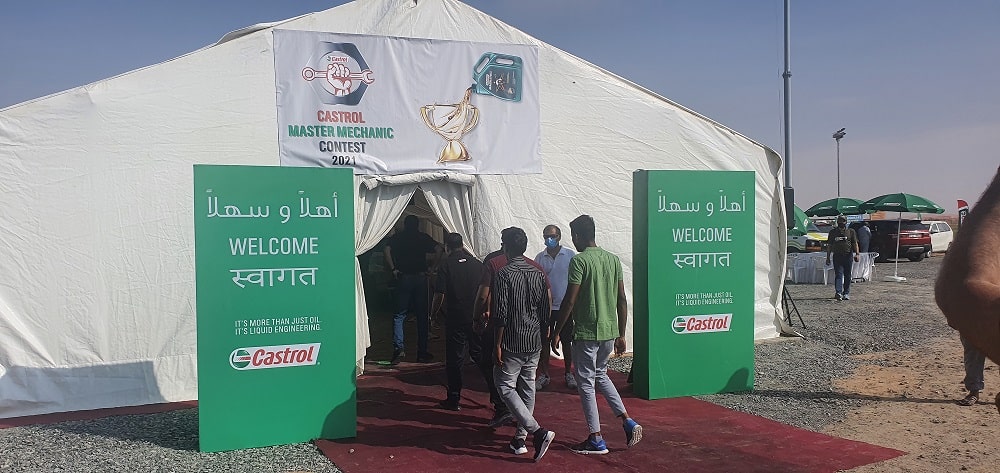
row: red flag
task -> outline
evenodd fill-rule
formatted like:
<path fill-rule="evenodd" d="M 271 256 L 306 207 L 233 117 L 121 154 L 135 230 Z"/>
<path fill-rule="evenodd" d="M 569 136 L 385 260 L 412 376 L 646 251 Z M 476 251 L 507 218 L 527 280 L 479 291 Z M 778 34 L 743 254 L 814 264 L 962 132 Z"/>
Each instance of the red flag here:
<path fill-rule="evenodd" d="M 969 212 L 969 206 L 967 202 L 963 200 L 957 200 L 958 208 L 958 225 L 960 229 L 962 225 Z"/>

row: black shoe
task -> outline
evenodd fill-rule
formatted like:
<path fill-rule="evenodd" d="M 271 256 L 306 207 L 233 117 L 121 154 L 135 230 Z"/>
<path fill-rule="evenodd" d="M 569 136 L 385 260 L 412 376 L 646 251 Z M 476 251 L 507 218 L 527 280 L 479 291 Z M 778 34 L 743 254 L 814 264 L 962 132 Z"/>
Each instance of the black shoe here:
<path fill-rule="evenodd" d="M 526 447 L 525 440 L 519 438 L 515 438 L 510 441 L 509 447 L 515 455 L 519 455 L 527 453 L 528 451 Z"/>
<path fill-rule="evenodd" d="M 390 361 L 390 365 L 396 365 L 400 363 L 405 356 L 405 353 L 401 350 L 395 350 L 392 357 Z"/>
<path fill-rule="evenodd" d="M 460 411 L 461 409 L 458 401 L 449 399 L 438 402 L 438 407 L 447 410 L 456 411 Z"/>
<path fill-rule="evenodd" d="M 555 432 L 550 431 L 542 428 L 539 428 L 533 435 L 533 444 L 535 449 L 534 460 L 536 462 L 542 458 L 548 449 L 555 436 Z"/>
<path fill-rule="evenodd" d="M 422 354 L 418 354 L 417 358 L 417 362 L 420 363 L 429 363 L 433 361 L 434 360 L 434 356 L 430 353 L 426 353 Z"/>
<path fill-rule="evenodd" d="M 512 414 L 508 411 L 504 410 L 495 412 L 492 418 L 487 425 L 492 428 L 496 428 L 505 425 L 513 420 Z"/>

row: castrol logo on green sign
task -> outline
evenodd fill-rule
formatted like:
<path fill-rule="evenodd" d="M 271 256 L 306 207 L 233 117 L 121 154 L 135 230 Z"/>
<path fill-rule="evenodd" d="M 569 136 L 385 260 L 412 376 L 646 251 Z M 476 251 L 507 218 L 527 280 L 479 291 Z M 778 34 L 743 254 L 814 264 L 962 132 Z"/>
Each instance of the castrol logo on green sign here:
<path fill-rule="evenodd" d="M 254 347 L 243 347 L 232 350 L 230 357 L 230 365 L 237 370 L 245 370 L 315 365 L 321 345 L 320 343 L 311 343 L 307 344 L 300 344 Z"/>
<path fill-rule="evenodd" d="M 732 314 L 692 315 L 684 315 L 675 317 L 671 325 L 674 332 L 678 334 L 707 333 L 712 332 L 726 332 L 730 331 L 730 325 Z"/>

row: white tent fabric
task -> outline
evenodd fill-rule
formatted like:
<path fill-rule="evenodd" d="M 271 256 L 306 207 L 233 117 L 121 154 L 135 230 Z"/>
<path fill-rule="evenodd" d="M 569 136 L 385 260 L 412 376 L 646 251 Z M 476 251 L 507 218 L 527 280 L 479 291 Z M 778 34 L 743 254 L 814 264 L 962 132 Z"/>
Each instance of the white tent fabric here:
<path fill-rule="evenodd" d="M 562 225 L 583 212 L 596 218 L 599 244 L 622 257 L 628 293 L 631 297 L 631 172 L 637 169 L 755 170 L 756 177 L 755 337 L 777 336 L 780 288 L 783 278 L 784 219 L 781 201 L 780 158 L 770 149 L 633 83 L 546 44 L 456 0 L 363 0 L 274 24 L 252 26 L 225 36 L 224 41 L 166 62 L 0 110 L 0 366 L 0 418 L 65 411 L 196 399 L 197 389 L 194 288 L 192 164 L 274 165 L 278 164 L 272 28 L 538 45 L 539 51 L 543 173 L 539 175 L 455 177 L 476 182 L 471 187 L 446 180 L 370 187 L 358 181 L 356 252 L 372 247 L 391 225 L 404 195 L 420 187 L 448 230 L 462 232 L 479 255 L 499 246 L 499 229 L 516 224 L 535 236 L 528 254 L 541 250 L 540 229 L 549 222 Z M 366 325 L 359 325 L 358 357 L 367 341 Z M 366 181 L 375 184 L 407 178 L 380 176 Z"/>

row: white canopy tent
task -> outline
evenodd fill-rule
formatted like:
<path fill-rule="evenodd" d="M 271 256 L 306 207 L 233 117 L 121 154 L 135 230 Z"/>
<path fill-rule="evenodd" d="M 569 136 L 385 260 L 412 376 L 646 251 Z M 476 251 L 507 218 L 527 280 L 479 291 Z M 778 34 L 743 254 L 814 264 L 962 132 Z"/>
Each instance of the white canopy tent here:
<path fill-rule="evenodd" d="M 0 110 L 0 340 L 0 418 L 56 412 L 196 399 L 197 390 L 194 288 L 192 164 L 278 165 L 272 28 L 537 45 L 539 52 L 543 174 L 475 177 L 445 173 L 357 177 L 356 253 L 364 253 L 386 235 L 418 188 L 445 228 L 461 233 L 480 256 L 499 246 L 499 230 L 515 224 L 538 236 L 545 224 L 555 223 L 567 229 L 569 221 L 584 212 L 595 217 L 600 245 L 621 256 L 631 297 L 631 176 L 635 169 L 746 170 L 756 171 L 755 338 L 777 336 L 785 231 L 779 175 L 782 161 L 774 151 L 644 88 L 542 42 L 456 0 L 362 0 L 328 10 L 229 33 L 218 43 L 166 62 Z M 358 279 L 357 350 L 360 367 L 369 339 L 362 283 Z M 528 249 L 531 255 L 543 248 L 539 237 Z"/>

